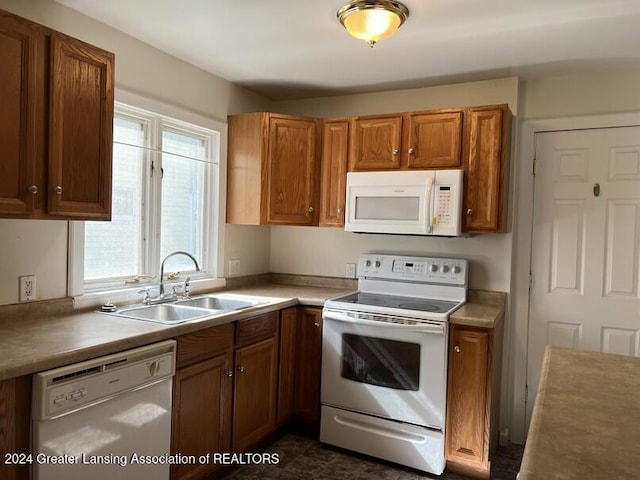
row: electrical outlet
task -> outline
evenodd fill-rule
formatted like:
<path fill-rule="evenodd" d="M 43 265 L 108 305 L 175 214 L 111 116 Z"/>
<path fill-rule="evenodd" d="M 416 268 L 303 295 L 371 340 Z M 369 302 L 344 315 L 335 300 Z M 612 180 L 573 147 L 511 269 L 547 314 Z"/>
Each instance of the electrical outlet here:
<path fill-rule="evenodd" d="M 354 263 L 346 263 L 346 275 L 345 273 L 346 278 L 356 278 L 356 264 Z"/>
<path fill-rule="evenodd" d="M 27 275 L 25 276 L 20 276 L 19 279 L 20 285 L 19 294 L 19 298 L 20 302 L 32 301 L 36 299 L 36 279 L 35 275 Z"/>
<path fill-rule="evenodd" d="M 233 260 L 229 260 L 229 268 L 228 268 L 230 276 L 235 275 L 239 275 L 240 273 L 240 260 L 238 259 L 231 259 Z"/>

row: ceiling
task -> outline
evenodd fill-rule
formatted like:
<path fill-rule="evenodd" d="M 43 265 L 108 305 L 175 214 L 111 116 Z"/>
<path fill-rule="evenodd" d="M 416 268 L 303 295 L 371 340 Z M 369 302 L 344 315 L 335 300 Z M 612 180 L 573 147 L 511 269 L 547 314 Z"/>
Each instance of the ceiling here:
<path fill-rule="evenodd" d="M 393 37 L 381 41 L 373 48 L 349 36 L 336 18 L 336 12 L 344 2 L 336 0 L 56 0 L 170 54 L 234 83 L 244 86 L 275 100 L 419 87 L 516 75 L 525 77 L 537 75 L 616 66 L 640 65 L 640 0 L 403 0 L 411 12 L 408 20 Z"/>

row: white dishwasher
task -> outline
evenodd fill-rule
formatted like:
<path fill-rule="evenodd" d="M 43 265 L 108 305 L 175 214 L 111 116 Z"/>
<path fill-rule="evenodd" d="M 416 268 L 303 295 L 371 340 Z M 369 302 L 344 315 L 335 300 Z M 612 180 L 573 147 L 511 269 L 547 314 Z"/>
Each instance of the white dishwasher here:
<path fill-rule="evenodd" d="M 172 381 L 175 371 L 175 341 L 169 340 L 147 346 L 40 373 L 33 375 L 32 430 L 32 480 L 168 480 L 171 424 Z"/>

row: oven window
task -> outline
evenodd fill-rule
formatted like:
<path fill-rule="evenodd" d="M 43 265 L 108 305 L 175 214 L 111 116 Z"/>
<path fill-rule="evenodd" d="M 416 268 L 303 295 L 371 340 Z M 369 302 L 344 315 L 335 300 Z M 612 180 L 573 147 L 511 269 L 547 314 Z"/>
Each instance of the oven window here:
<path fill-rule="evenodd" d="M 363 383 L 402 390 L 418 391 L 419 387 L 420 344 L 349 334 L 342 334 L 342 377 Z"/>

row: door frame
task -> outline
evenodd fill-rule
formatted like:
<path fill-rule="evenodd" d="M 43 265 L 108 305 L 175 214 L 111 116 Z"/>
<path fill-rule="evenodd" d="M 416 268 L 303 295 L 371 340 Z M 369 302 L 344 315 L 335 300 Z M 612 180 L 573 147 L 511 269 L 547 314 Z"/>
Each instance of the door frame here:
<path fill-rule="evenodd" d="M 533 162 L 535 155 L 535 137 L 536 133 L 571 130 L 635 126 L 640 126 L 640 112 L 628 112 L 585 116 L 523 120 L 520 126 L 517 145 L 518 175 L 514 182 L 517 192 L 514 196 L 512 272 L 512 278 L 510 318 L 514 319 L 510 343 L 511 385 L 508 389 L 511 398 L 507 399 L 507 415 L 510 428 L 509 436 L 511 441 L 517 443 L 524 443 L 528 428 L 526 424 L 525 391 L 527 380 L 527 369 L 529 318 L 529 274 L 532 249 L 532 234 L 534 187 Z M 537 392 L 537 385 L 527 387 Z"/>

